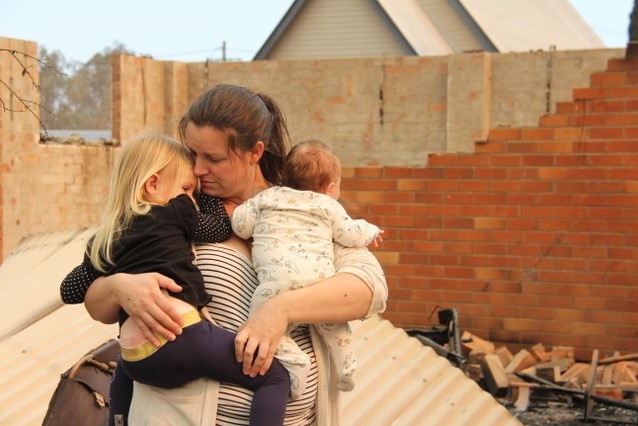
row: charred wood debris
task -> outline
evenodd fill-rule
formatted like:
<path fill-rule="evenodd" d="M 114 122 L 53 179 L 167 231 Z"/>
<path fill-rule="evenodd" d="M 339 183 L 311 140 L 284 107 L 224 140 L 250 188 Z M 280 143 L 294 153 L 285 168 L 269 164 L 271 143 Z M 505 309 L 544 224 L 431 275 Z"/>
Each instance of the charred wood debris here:
<path fill-rule="evenodd" d="M 437 310 L 439 323 L 427 329 L 410 329 L 405 332 L 447 359 L 514 413 L 521 413 L 549 402 L 554 406 L 563 404 L 571 408 L 577 407 L 582 410 L 583 423 L 610 424 L 638 424 L 638 353 L 621 354 L 617 352 L 603 355 L 595 348 L 589 363 L 574 359 L 574 348 L 569 346 L 555 346 L 548 348 L 539 343 L 514 353 L 504 346 L 499 346 L 466 331 L 460 332 L 458 325 L 458 315 L 455 308 Z M 621 417 L 598 417 L 595 408 L 603 405 L 623 413 Z"/>

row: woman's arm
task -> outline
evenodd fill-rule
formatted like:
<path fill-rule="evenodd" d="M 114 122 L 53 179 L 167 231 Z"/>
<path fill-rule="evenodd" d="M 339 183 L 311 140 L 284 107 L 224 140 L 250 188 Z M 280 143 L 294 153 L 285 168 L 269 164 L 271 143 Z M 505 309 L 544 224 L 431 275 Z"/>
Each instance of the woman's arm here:
<path fill-rule="evenodd" d="M 171 306 L 163 289 L 173 292 L 180 292 L 182 288 L 171 279 L 157 273 L 133 274 L 126 274 L 121 273 L 96 279 L 88 288 L 84 302 L 87 310 L 93 319 L 106 323 L 114 323 L 118 321 L 120 308 L 124 309 L 130 317 L 134 319 L 146 338 L 158 347 L 160 343 L 154 333 L 158 333 L 169 340 L 174 340 L 176 335 L 181 334 L 181 315 Z"/>
<path fill-rule="evenodd" d="M 348 249 L 340 246 L 335 250 L 337 274 L 316 284 L 297 290 L 285 292 L 266 302 L 252 314 L 238 333 L 235 343 L 237 360 L 244 363 L 244 373 L 254 376 L 265 373 L 270 366 L 272 359 L 288 323 L 308 323 L 341 322 L 364 318 L 384 310 L 387 297 L 387 287 L 382 269 L 374 255 L 365 249 Z"/>

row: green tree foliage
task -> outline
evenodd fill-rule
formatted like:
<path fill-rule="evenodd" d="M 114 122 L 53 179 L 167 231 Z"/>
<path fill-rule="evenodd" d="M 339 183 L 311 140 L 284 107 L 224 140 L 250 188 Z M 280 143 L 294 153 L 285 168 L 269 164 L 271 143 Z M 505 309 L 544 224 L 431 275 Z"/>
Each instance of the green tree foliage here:
<path fill-rule="evenodd" d="M 40 118 L 45 127 L 48 129 L 54 128 L 60 106 L 64 99 L 68 77 L 64 72 L 68 68 L 68 64 L 63 54 L 59 51 L 49 51 L 44 47 L 40 47 L 39 53 L 40 63 Z"/>
<path fill-rule="evenodd" d="M 68 62 L 60 51 L 49 52 L 43 46 L 40 50 L 40 59 L 50 66 L 64 72 L 66 76 L 56 75 L 45 67 L 41 67 L 40 72 L 41 100 L 41 119 L 48 130 L 59 129 L 70 130 L 93 129 L 106 130 L 111 129 L 111 54 L 135 54 L 120 43 L 116 43 L 111 47 L 107 47 L 102 52 L 96 53 L 87 63 Z"/>

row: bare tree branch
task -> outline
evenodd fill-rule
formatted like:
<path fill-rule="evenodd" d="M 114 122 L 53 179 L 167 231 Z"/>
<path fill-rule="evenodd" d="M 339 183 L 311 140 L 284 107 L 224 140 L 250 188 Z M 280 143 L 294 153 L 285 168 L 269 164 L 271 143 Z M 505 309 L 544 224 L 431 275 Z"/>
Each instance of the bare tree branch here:
<path fill-rule="evenodd" d="M 5 101 L 0 98 L 0 110 L 10 112 L 28 112 L 35 117 L 41 127 L 44 131 L 45 135 L 48 135 L 46 127 L 40 118 L 37 109 L 41 109 L 52 115 L 54 114 L 39 103 L 24 98 L 17 93 L 11 86 L 1 79 L 0 84 L 8 89 L 10 94 L 15 97 L 24 109 L 17 109 L 12 107 L 8 107 Z M 33 87 L 39 92 L 41 88 L 34 77 L 30 70 L 31 65 L 25 65 L 24 58 L 33 60 L 62 76 L 67 76 L 65 73 L 51 66 L 43 60 L 26 53 L 13 49 L 0 48 L 0 53 L 7 53 L 22 67 L 21 76 L 29 79 Z M 21 59 L 18 55 L 22 55 Z M 34 111 L 33 106 L 36 110 Z"/>

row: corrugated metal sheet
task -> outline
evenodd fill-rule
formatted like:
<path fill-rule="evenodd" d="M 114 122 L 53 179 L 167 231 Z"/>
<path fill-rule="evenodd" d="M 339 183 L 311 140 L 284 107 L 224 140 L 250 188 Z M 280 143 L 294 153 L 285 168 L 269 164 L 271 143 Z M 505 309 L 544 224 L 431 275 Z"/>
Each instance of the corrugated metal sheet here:
<path fill-rule="evenodd" d="M 0 425 L 40 425 L 48 407 L 48 403 L 62 373 L 89 351 L 109 339 L 117 336 L 117 326 L 101 324 L 91 319 L 82 305 L 63 305 L 59 297 L 59 284 L 66 274 L 81 261 L 87 238 L 93 233 L 89 229 L 80 231 L 43 234 L 24 240 L 0 266 Z"/>
<path fill-rule="evenodd" d="M 59 284 L 69 271 L 82 261 L 83 251 L 91 231 L 82 230 L 73 232 L 66 232 L 38 235 L 22 241 L 4 262 L 1 267 L 0 280 L 0 338 L 5 337 L 37 321 L 61 305 L 59 294 Z"/>
<path fill-rule="evenodd" d="M 393 326 L 390 322 L 379 317 L 374 317 L 363 322 L 351 322 L 356 338 L 356 351 L 360 366 L 357 375 L 357 382 L 354 391 L 342 394 L 343 419 L 345 425 L 388 425 L 407 426 L 466 425 L 505 426 L 522 424 L 500 404 L 468 377 L 429 347 L 424 346 L 416 339 L 408 336 L 404 330 Z"/>
<path fill-rule="evenodd" d="M 117 335 L 117 326 L 100 324 L 91 319 L 82 305 L 62 305 L 58 295 L 59 282 L 80 261 L 86 241 L 92 230 L 76 232 L 64 232 L 37 236 L 24 241 L 0 267 L 0 307 L 2 323 L 10 323 L 0 341 L 0 425 L 40 425 L 61 373 L 65 371 L 87 352 Z M 344 425 L 511 425 L 520 424 L 509 412 L 463 373 L 433 351 L 380 317 L 374 317 L 364 322 L 356 321 L 352 323 L 356 336 L 356 349 L 360 364 L 355 391 L 342 394 Z M 4 298 L 11 286 L 14 303 Z"/>
<path fill-rule="evenodd" d="M 0 425 L 41 425 L 51 397 L 60 378 L 60 374 L 67 370 L 86 353 L 106 341 L 117 336 L 117 326 L 101 324 L 91 319 L 82 305 L 72 305 L 58 308 L 18 334 L 0 342 Z"/>

